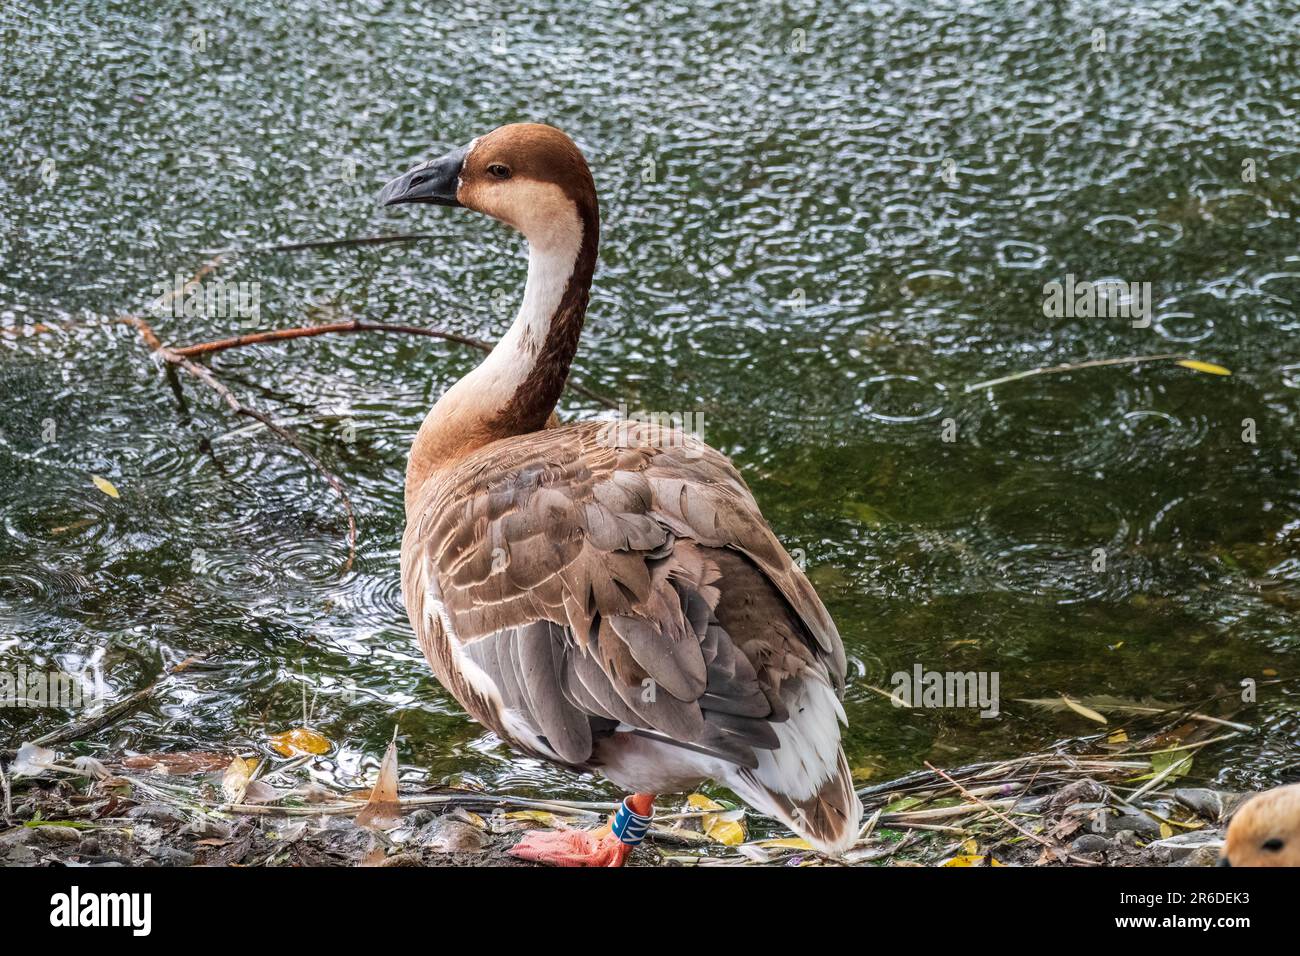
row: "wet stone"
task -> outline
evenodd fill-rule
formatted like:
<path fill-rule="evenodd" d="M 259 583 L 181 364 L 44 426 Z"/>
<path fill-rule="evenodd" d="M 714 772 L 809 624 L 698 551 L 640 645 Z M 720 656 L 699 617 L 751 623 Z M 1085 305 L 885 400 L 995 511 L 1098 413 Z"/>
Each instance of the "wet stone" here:
<path fill-rule="evenodd" d="M 416 835 L 416 841 L 418 845 L 437 853 L 477 853 L 482 851 L 487 843 L 487 839 L 481 831 L 469 824 L 443 816 L 427 826 Z"/>
<path fill-rule="evenodd" d="M 1111 840 L 1098 834 L 1090 834 L 1079 836 L 1071 845 L 1072 852 L 1083 854 L 1102 853 L 1111 847 Z"/>

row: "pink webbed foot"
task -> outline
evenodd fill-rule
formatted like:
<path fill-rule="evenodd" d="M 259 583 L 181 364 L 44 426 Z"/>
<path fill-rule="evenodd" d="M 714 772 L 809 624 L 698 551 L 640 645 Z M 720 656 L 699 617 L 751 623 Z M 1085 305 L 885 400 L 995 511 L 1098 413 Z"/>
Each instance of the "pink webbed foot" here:
<path fill-rule="evenodd" d="M 598 867 L 621 867 L 630 848 L 606 829 L 600 831 L 576 830 L 544 831 L 530 831 L 509 851 L 512 855 L 525 860 L 565 867 L 593 866 Z"/>

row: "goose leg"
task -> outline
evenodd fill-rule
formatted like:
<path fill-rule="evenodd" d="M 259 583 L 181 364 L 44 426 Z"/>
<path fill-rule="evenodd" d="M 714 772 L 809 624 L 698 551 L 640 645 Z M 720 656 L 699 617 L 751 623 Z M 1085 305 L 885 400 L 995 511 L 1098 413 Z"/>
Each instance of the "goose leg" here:
<path fill-rule="evenodd" d="M 510 851 L 512 855 L 530 861 L 569 867 L 582 866 L 621 867 L 635 844 L 640 841 L 638 836 L 631 842 L 625 842 L 626 838 L 633 837 L 638 817 L 648 826 L 648 818 L 652 816 L 654 794 L 634 794 L 624 800 L 624 810 L 611 819 L 611 823 L 594 830 L 529 831 Z M 618 826 L 618 817 L 625 816 L 625 811 L 631 811 L 633 826 L 623 828 L 625 839 L 621 839 L 611 828 Z"/>

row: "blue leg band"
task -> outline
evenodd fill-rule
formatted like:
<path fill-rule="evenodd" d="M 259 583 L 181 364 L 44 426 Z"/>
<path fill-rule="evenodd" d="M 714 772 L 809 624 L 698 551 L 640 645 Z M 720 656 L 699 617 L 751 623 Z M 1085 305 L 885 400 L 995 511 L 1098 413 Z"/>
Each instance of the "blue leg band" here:
<path fill-rule="evenodd" d="M 626 797 L 615 815 L 611 828 L 612 832 L 622 843 L 634 846 L 642 842 L 647 832 L 653 816 L 638 814 L 629 807 Z"/>

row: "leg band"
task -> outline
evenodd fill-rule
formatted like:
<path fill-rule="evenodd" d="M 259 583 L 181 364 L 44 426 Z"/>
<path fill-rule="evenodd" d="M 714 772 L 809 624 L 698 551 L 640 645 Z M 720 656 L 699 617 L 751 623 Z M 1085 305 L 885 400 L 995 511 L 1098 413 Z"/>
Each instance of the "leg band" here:
<path fill-rule="evenodd" d="M 632 810 L 627 803 L 629 798 L 625 798 L 615 815 L 611 828 L 612 832 L 622 843 L 634 846 L 642 842 L 647 832 L 652 819 L 652 815 L 642 815 Z"/>

